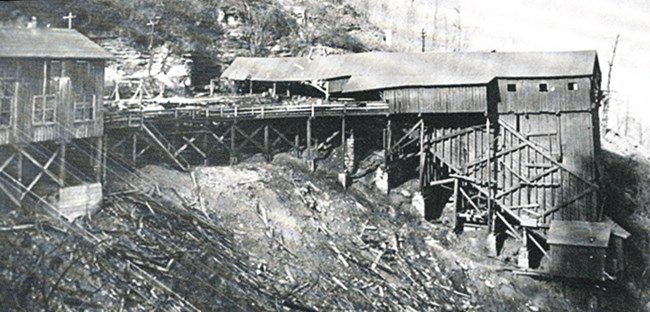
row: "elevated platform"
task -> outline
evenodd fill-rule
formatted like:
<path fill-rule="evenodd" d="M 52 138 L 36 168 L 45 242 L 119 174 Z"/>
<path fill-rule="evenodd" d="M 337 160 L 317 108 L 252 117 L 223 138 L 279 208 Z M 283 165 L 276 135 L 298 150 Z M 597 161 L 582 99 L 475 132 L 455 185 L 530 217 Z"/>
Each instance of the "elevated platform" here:
<path fill-rule="evenodd" d="M 252 100 L 244 101 L 244 105 L 238 105 L 223 97 L 218 98 L 198 98 L 194 99 L 170 98 L 154 99 L 131 103 L 125 106 L 132 107 L 113 111 L 104 111 L 104 124 L 106 129 L 114 129 L 140 127 L 145 120 L 172 121 L 221 121 L 260 119 L 271 119 L 317 117 L 368 116 L 385 115 L 389 113 L 389 103 L 381 102 L 350 101 L 319 103 L 313 100 L 309 103 L 294 103 L 290 102 L 276 103 L 265 103 L 261 100 L 254 104 Z M 113 107 L 124 107 L 123 103 L 112 103 Z"/>

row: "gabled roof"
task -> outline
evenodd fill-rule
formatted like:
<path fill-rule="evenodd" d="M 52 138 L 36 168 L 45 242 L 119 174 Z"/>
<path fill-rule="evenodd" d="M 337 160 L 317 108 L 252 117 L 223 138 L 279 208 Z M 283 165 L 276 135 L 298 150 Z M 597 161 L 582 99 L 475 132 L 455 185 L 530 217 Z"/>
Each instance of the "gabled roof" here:
<path fill-rule="evenodd" d="M 374 52 L 316 57 L 312 59 L 294 57 L 286 58 L 238 58 L 223 72 L 222 77 L 237 80 L 246 80 L 276 82 L 286 81 L 327 80 L 344 77 L 350 78 L 342 91 L 347 92 L 384 89 L 408 86 L 438 86 L 486 84 L 494 78 L 576 77 L 593 75 L 598 65 L 596 51 L 572 51 L 570 52 L 495 52 L 437 53 L 406 53 Z"/>
<path fill-rule="evenodd" d="M 571 221 L 552 220 L 548 234 L 547 243 L 551 245 L 579 246 L 584 247 L 594 247 L 607 248 L 612 230 L 611 224 L 604 222 Z"/>
<path fill-rule="evenodd" d="M 98 45 L 77 31 L 72 29 L 48 28 L 29 28 L 7 27 L 0 27 L 0 58 L 66 58 L 89 59 L 108 59 L 114 56 L 106 51 Z"/>

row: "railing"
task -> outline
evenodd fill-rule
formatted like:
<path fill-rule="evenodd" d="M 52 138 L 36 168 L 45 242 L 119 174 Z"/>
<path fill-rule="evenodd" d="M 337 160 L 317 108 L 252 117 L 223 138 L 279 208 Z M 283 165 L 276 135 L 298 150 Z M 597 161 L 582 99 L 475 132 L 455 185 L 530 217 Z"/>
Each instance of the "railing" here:
<path fill-rule="evenodd" d="M 388 112 L 388 104 L 381 101 L 361 104 L 334 103 L 322 104 L 275 105 L 237 106 L 228 106 L 224 105 L 200 107 L 181 107 L 166 109 L 131 109 L 114 112 L 104 112 L 104 123 L 110 127 L 135 127 L 140 126 L 143 120 L 156 119 L 160 120 L 171 119 L 257 119 L 303 117 L 359 115 L 380 115 Z"/>

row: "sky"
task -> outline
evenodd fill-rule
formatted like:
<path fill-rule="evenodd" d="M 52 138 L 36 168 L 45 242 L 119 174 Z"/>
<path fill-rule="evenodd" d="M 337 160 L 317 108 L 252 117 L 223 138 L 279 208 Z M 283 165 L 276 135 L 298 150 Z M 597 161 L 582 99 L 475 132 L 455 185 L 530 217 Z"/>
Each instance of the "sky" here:
<path fill-rule="evenodd" d="M 613 66 L 611 87 L 615 94 L 618 107 L 613 108 L 624 109 L 629 102 L 629 111 L 646 124 L 650 124 L 650 101 L 645 91 L 650 88 L 650 14 L 650 0 L 574 0 L 570 1 L 554 0 L 498 0 L 492 1 L 458 0 L 455 4 L 461 13 L 463 29 L 463 39 L 467 42 L 466 50 L 531 51 L 597 50 L 603 75 L 602 89 L 606 88 L 608 67 L 616 36 L 620 35 Z"/>
<path fill-rule="evenodd" d="M 399 50 L 419 51 L 421 47 L 421 30 L 425 29 L 427 36 L 427 50 L 502 51 L 552 51 L 597 50 L 603 76 L 602 89 L 606 89 L 608 69 L 616 36 L 620 34 L 612 72 L 611 88 L 614 94 L 610 119 L 614 119 L 629 108 L 630 114 L 650 127 L 650 100 L 645 91 L 650 88 L 650 55 L 650 0 L 490 0 L 410 0 L 406 1 L 376 0 L 377 5 L 370 9 L 374 13 L 370 18 L 375 24 L 395 32 L 393 38 Z M 458 35 L 458 23 L 463 28 Z M 437 4 L 438 14 L 434 13 Z"/>

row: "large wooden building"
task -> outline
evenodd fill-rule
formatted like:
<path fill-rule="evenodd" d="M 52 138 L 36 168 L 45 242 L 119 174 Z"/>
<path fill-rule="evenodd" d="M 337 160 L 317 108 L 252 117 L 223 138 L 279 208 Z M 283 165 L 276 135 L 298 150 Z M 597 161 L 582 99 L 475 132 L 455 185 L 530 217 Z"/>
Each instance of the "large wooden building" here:
<path fill-rule="evenodd" d="M 600 149 L 598 108 L 601 74 L 596 51 L 572 51 L 568 52 L 533 52 L 397 53 L 376 52 L 308 58 L 238 58 L 220 76 L 235 85 L 239 91 L 247 93 L 267 92 L 275 96 L 318 96 L 328 100 L 381 101 L 389 105 L 386 133 L 406 133 L 406 137 L 398 138 L 397 142 L 415 142 L 420 132 L 419 151 L 404 152 L 409 147 L 384 144 L 386 159 L 403 159 L 398 155 L 419 155 L 420 185 L 425 200 L 439 201 L 445 192 L 436 192 L 436 188 L 447 183 L 454 183 L 456 217 L 463 222 L 485 222 L 495 234 L 517 238 L 533 256 L 522 261 L 526 267 L 538 268 L 543 256 L 550 258 L 546 239 L 549 231 L 559 231 L 550 225 L 553 221 L 586 222 L 588 228 L 598 228 L 608 233 L 614 231 L 612 225 L 605 225 L 602 203 L 598 195 L 597 157 Z M 587 258 L 575 262 L 598 267 L 581 276 L 599 279 L 615 275 L 620 267 L 608 265 L 609 270 Z M 419 123 L 394 131 L 390 128 L 402 119 Z M 554 274 L 572 276 L 562 273 L 563 268 L 571 269 L 558 262 L 551 265 Z M 561 242 L 571 244 L 570 235 Z"/>
<path fill-rule="evenodd" d="M 599 149 L 598 102 L 601 75 L 596 51 L 573 51 L 569 52 L 415 53 L 392 53 L 376 52 L 311 58 L 237 58 L 221 77 L 237 82 L 243 92 L 268 91 L 281 95 L 287 90 L 297 94 L 319 94 L 330 99 L 339 97 L 387 101 L 393 114 L 453 114 L 474 113 L 485 114 L 491 112 L 552 154 L 566 166 L 593 181 L 597 179 L 595 153 Z"/>
<path fill-rule="evenodd" d="M 65 201 L 66 188 L 73 185 L 88 189 L 84 184 L 99 182 L 103 128 L 102 104 L 104 81 L 104 63 L 113 56 L 75 30 L 48 28 L 13 28 L 0 28 L 0 129 L 0 186 L 3 202 L 12 202 L 20 207 L 24 199 L 54 194 L 53 206 Z M 46 185 L 58 185 L 58 190 L 52 191 Z M 84 197 L 78 194 L 71 197 Z"/>

